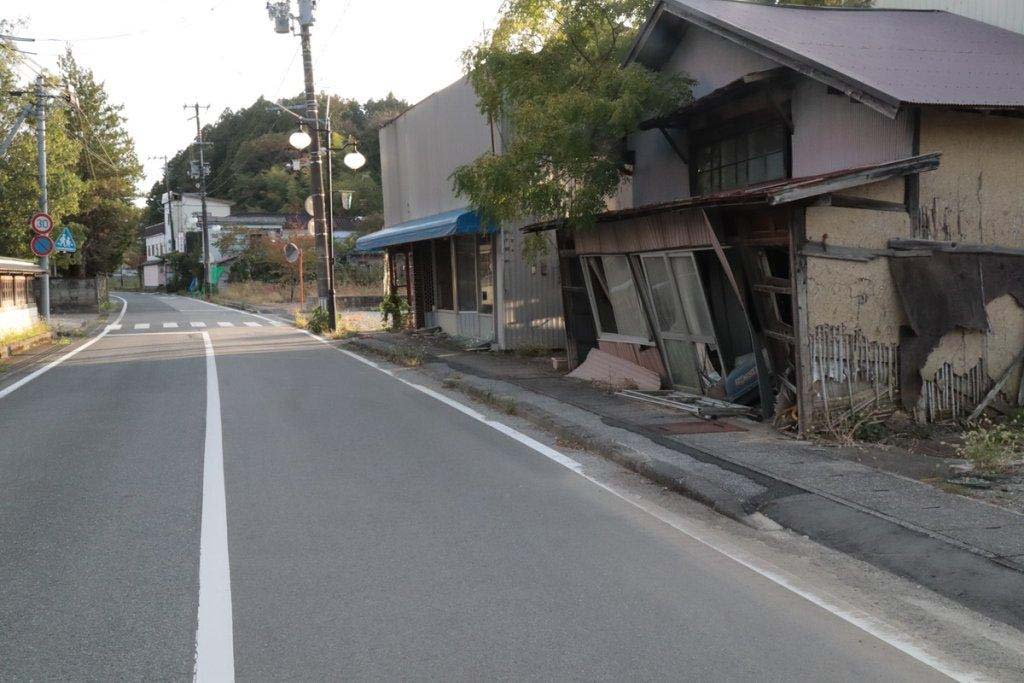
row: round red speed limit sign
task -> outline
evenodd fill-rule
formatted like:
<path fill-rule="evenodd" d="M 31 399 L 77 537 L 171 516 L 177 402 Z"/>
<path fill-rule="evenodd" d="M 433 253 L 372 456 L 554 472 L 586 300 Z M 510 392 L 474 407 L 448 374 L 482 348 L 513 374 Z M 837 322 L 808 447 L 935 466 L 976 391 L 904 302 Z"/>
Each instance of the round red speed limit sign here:
<path fill-rule="evenodd" d="M 47 213 L 40 212 L 32 216 L 30 223 L 32 230 L 39 235 L 47 235 L 52 231 L 54 223 L 52 217 Z"/>

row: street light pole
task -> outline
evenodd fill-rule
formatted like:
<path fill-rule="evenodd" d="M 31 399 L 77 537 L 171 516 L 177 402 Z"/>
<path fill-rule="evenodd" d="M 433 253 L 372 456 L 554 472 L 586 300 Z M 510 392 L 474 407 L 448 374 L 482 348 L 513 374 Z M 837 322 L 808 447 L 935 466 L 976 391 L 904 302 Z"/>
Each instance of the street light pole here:
<path fill-rule="evenodd" d="M 325 207 L 321 130 L 314 80 L 310 36 L 310 28 L 314 21 L 313 16 L 314 0 L 298 0 L 300 31 L 305 79 L 306 119 L 312 130 L 311 161 L 310 172 L 313 203 L 319 304 L 328 311 L 329 327 L 333 332 L 336 328 L 336 301 L 334 296 L 333 277 L 330 260 L 330 240 L 332 236 L 326 222 L 326 205 Z"/>

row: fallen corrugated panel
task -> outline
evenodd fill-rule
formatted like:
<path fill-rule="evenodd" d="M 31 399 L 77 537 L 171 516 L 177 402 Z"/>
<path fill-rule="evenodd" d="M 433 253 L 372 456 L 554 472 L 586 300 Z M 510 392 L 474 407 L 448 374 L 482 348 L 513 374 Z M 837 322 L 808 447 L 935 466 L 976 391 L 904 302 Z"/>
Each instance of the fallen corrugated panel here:
<path fill-rule="evenodd" d="M 567 376 L 573 378 L 610 385 L 615 388 L 631 388 L 646 391 L 655 391 L 661 388 L 661 380 L 658 374 L 641 366 L 597 349 L 592 349 L 585 362 Z"/>

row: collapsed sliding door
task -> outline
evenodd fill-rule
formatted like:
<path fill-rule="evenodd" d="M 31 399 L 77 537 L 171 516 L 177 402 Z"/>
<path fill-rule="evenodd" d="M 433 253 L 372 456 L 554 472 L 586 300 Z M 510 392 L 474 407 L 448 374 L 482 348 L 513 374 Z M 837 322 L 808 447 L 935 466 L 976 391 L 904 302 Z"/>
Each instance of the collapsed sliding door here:
<path fill-rule="evenodd" d="M 717 351 L 717 342 L 702 284 L 693 254 L 689 252 L 668 254 L 646 254 L 641 256 L 649 296 L 665 361 L 674 385 L 681 389 L 695 393 L 703 393 L 710 382 L 716 379 L 710 354 Z"/>

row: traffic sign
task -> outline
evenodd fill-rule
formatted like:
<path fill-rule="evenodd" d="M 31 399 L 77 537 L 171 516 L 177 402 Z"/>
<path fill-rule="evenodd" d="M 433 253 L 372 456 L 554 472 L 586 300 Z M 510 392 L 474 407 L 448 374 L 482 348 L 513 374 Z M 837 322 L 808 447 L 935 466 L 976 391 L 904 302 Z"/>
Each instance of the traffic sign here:
<path fill-rule="evenodd" d="M 293 243 L 288 243 L 284 250 L 285 259 L 290 263 L 296 263 L 299 259 L 301 252 L 298 246 Z"/>
<path fill-rule="evenodd" d="M 47 213 L 40 212 L 33 215 L 30 221 L 30 225 L 33 231 L 39 235 L 47 235 L 53 230 L 53 218 Z"/>
<path fill-rule="evenodd" d="M 77 245 L 69 226 L 65 226 L 57 238 L 54 243 L 55 250 L 60 253 L 75 253 L 77 250 Z"/>
<path fill-rule="evenodd" d="M 30 248 L 35 255 L 42 258 L 50 255 L 54 249 L 54 243 L 52 239 L 45 235 L 37 235 L 30 241 Z"/>

